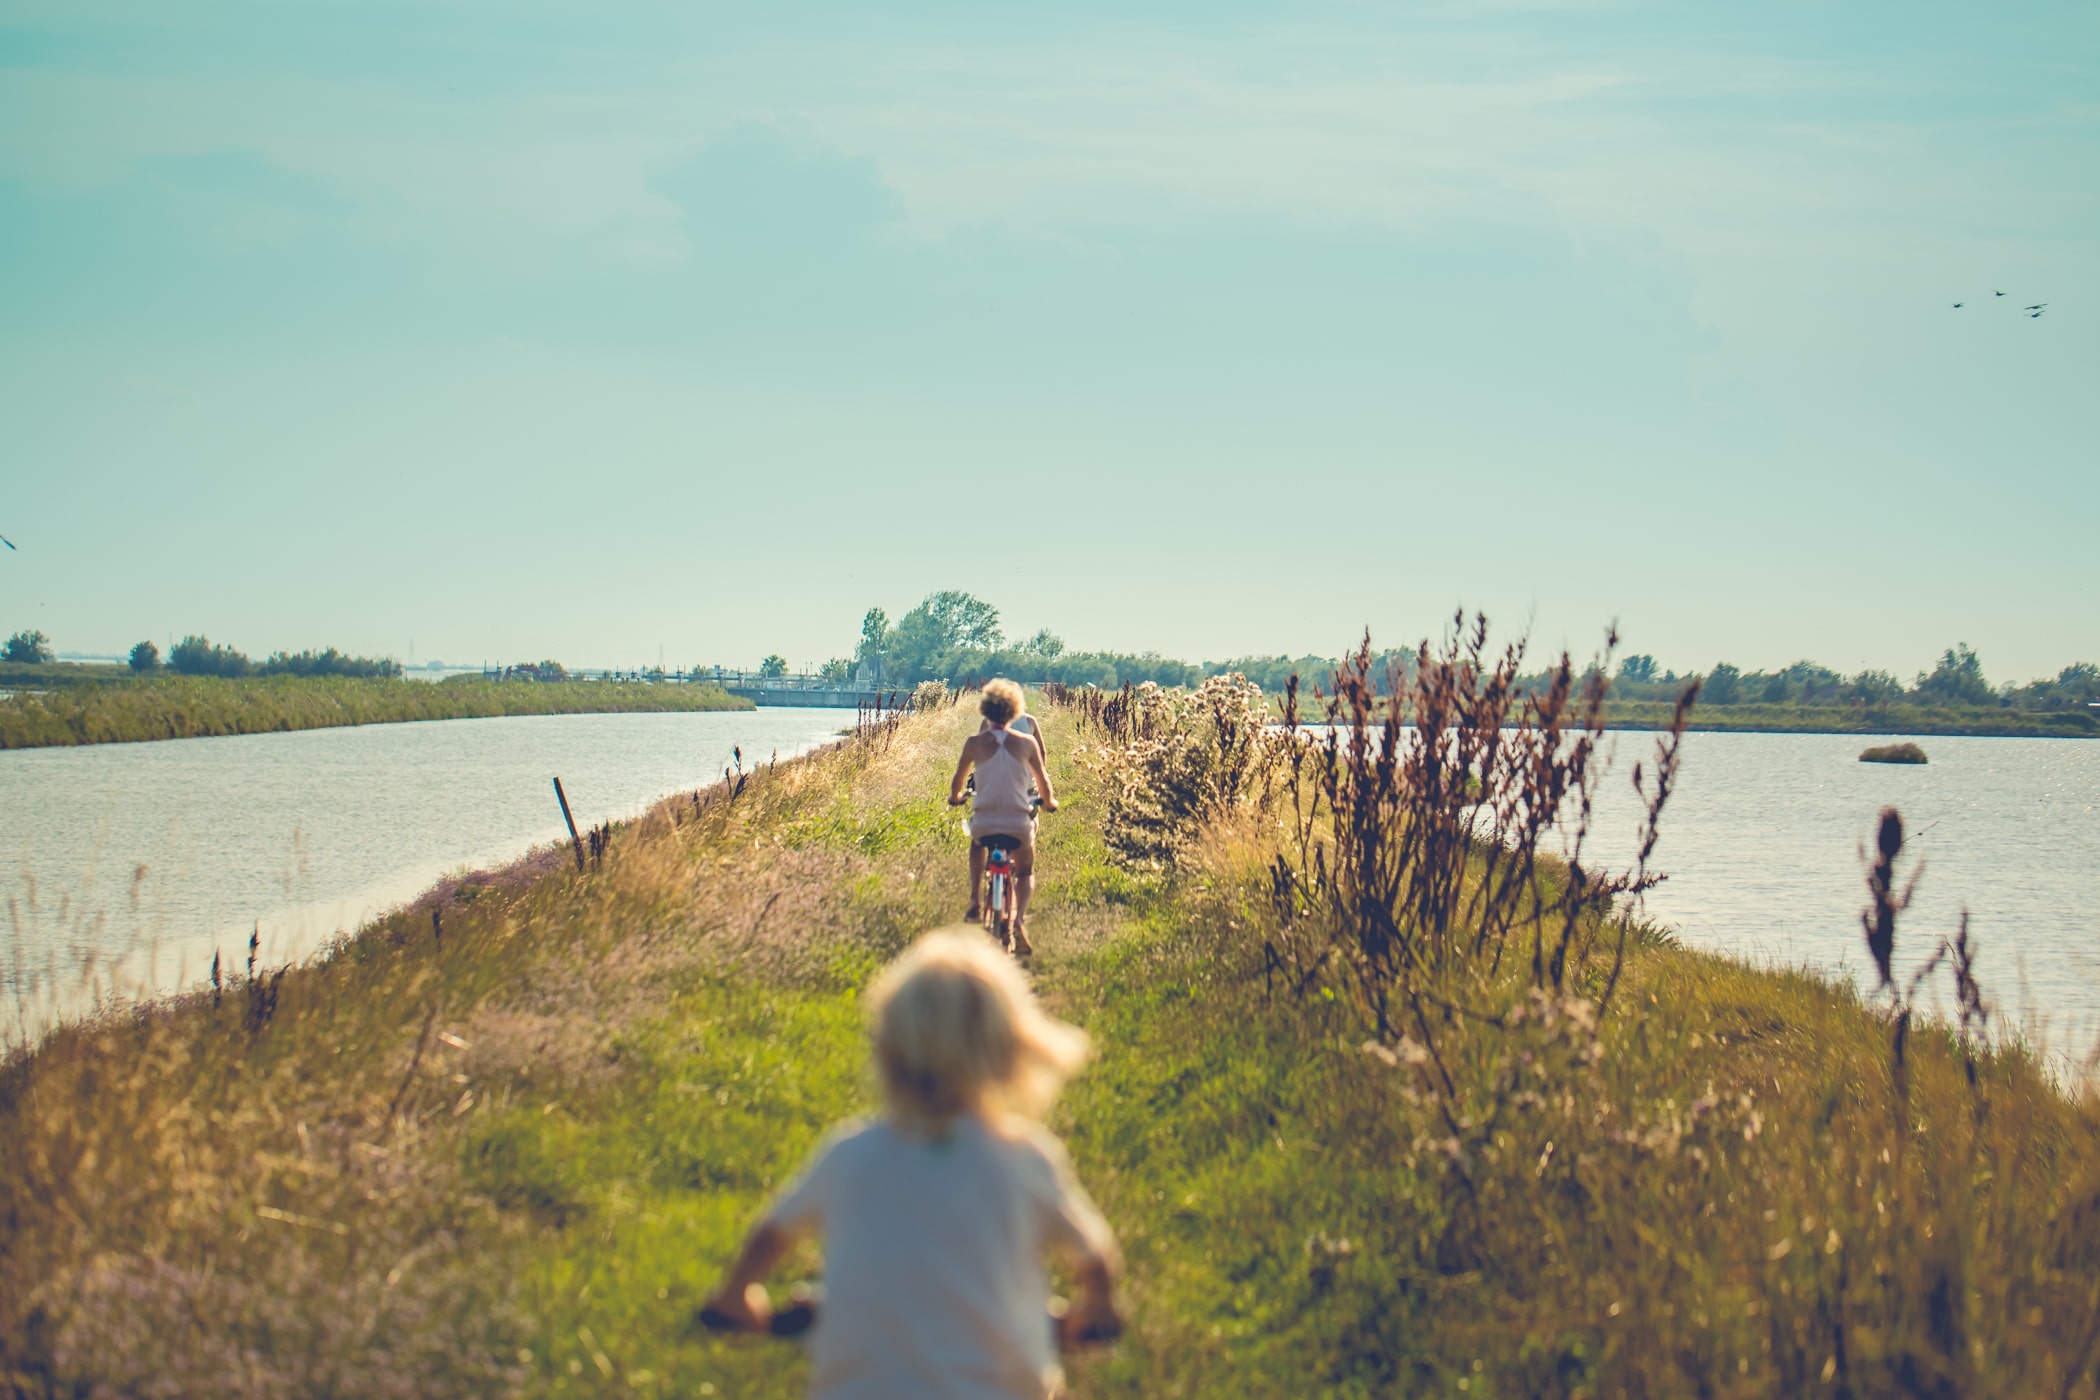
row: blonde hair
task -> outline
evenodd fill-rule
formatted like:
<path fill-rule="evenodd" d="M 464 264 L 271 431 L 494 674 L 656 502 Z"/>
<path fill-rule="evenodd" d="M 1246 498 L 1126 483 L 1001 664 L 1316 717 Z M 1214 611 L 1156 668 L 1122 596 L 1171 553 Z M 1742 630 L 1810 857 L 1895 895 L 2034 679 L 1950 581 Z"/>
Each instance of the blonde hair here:
<path fill-rule="evenodd" d="M 973 1113 L 994 1122 L 1009 1114 L 1040 1118 L 1066 1080 L 1080 1068 L 1089 1053 L 1086 1034 L 1042 1011 L 1019 967 L 978 929 L 957 928 L 925 934 L 880 976 L 870 994 L 875 1058 L 892 1118 L 909 1127 L 935 1131 L 959 1113 Z"/>
<path fill-rule="evenodd" d="M 1024 711 L 1025 698 L 1021 687 L 1013 681 L 1001 678 L 986 684 L 980 706 L 981 713 L 995 724 L 1005 724 Z"/>

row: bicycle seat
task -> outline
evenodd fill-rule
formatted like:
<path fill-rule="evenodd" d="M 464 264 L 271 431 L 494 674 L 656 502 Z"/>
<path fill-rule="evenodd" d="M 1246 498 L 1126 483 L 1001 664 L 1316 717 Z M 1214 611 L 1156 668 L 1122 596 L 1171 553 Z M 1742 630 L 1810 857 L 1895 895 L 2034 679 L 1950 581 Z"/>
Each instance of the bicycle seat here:
<path fill-rule="evenodd" d="M 1011 852 L 1019 849 L 1022 843 L 1021 838 L 1002 834 L 988 834 L 976 839 L 975 843 L 990 850 Z"/>

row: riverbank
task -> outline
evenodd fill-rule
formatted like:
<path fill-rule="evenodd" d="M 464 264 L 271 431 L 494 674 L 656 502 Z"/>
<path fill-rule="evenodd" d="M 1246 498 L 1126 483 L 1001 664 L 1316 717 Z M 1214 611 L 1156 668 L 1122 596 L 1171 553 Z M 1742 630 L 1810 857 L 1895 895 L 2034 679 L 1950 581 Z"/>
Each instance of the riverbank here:
<path fill-rule="evenodd" d="M 527 715 L 744 710 L 756 706 L 711 684 L 655 684 L 599 681 L 548 683 L 502 682 L 463 677 L 436 683 L 398 679 L 276 677 L 234 679 L 166 677 L 16 692 L 0 700 L 0 749 L 145 741 L 416 721 Z"/>
<path fill-rule="evenodd" d="M 1080 1172 L 1124 1240 L 1132 1332 L 1114 1352 L 1075 1363 L 1080 1395 L 1662 1394 L 2093 1393 L 2094 1293 L 2100 1286 L 2100 1111 L 2065 1100 L 2018 1051 L 1964 1053 L 1952 1035 L 1919 1027 L 1909 1038 L 1899 1118 L 1886 1024 L 1843 989 L 1645 942 L 1632 949 L 1612 1013 L 1592 1029 L 1573 1008 L 1543 1007 L 1531 1028 L 1450 1035 L 1448 1073 L 1490 1113 L 1452 1125 L 1407 1058 L 1366 1054 L 1360 1014 L 1314 980 L 1295 990 L 1274 968 L 1273 826 L 1248 817 L 1164 872 L 1120 861 L 1105 840 L 1115 776 L 1074 762 L 1102 741 L 1056 711 L 1045 718 L 1064 809 L 1044 819 L 1036 978 L 1047 999 L 1095 1035 L 1099 1056 L 1057 1112 Z M 309 965 L 56 1034 L 0 1079 L 0 1362 L 17 1392 L 798 1396 L 804 1375 L 792 1349 L 709 1338 L 688 1321 L 755 1212 L 836 1116 L 870 1106 L 857 996 L 884 959 L 963 905 L 962 837 L 941 788 L 974 714 L 956 708 L 911 718 L 624 826 L 582 874 L 561 848 L 502 872 L 451 881 Z"/>
<path fill-rule="evenodd" d="M 1696 706 L 1686 727 L 1694 731 L 1756 733 L 1809 733 L 1926 736 L 2100 738 L 2100 710 L 2028 710 L 1994 707 L 1895 705 L 1871 709 L 1825 706 L 1743 704 Z M 1607 725 L 1615 730 L 1668 730 L 1674 711 L 1673 703 L 1615 700 L 1607 704 Z"/>

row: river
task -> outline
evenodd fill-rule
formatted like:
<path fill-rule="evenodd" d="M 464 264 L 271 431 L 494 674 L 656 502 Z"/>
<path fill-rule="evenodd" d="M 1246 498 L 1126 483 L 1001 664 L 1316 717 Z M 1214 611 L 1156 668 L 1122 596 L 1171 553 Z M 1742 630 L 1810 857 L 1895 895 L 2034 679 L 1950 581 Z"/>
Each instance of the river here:
<path fill-rule="evenodd" d="M 635 815 L 658 797 L 718 780 L 738 747 L 747 766 L 802 753 L 854 723 L 853 710 L 770 708 L 753 711 L 518 717 L 390 724 L 266 734 L 0 752 L 0 857 L 9 918 L 8 955 L 0 973 L 0 1042 L 18 1040 L 112 992 L 129 997 L 195 983 L 218 948 L 236 965 L 259 924 L 264 957 L 273 963 L 305 956 L 337 932 L 412 898 L 446 872 L 500 865 L 565 834 L 551 779 L 561 777 L 579 826 Z"/>
<path fill-rule="evenodd" d="M 237 957 L 258 920 L 269 959 L 289 959 L 421 891 L 446 871 L 502 863 L 563 832 L 549 779 L 561 775 L 581 824 L 634 814 L 657 797 L 716 779 L 738 745 L 747 764 L 805 751 L 852 722 L 853 711 L 773 709 L 734 713 L 518 717 L 0 753 L 0 845 L 12 932 L 11 965 L 0 971 L 15 1039 L 51 1010 L 114 987 L 129 995 L 195 981 L 217 947 Z M 1648 897 L 1648 911 L 1692 946 L 1860 979 L 1870 970 L 1856 915 L 1864 899 L 1859 849 L 1883 804 L 1901 808 L 1925 868 L 1915 905 L 1899 928 L 1898 963 L 1909 967 L 1968 908 L 1982 951 L 1981 976 L 2001 1019 L 2060 1049 L 2091 1044 L 2100 1025 L 2100 741 L 1922 737 L 1932 762 L 1920 767 L 1859 764 L 1859 736 L 1695 733 L 1687 736 L 1681 785 L 1666 816 L 1656 863 L 1671 877 Z M 1653 747 L 1646 734 L 1612 735 L 1619 765 L 1600 793 L 1598 830 L 1604 853 L 1629 851 L 1637 810 L 1624 774 Z"/>

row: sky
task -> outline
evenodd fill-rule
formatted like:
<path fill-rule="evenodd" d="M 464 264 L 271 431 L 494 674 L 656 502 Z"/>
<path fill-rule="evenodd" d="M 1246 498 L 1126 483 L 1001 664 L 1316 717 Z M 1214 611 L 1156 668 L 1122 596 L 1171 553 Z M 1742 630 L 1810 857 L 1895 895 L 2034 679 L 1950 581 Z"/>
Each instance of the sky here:
<path fill-rule="evenodd" d="M 961 587 L 996 603 L 1014 636 L 1048 625 L 1075 647 L 1202 657 L 1340 651 L 1368 627 L 1381 646 L 1437 634 L 1461 605 L 1544 647 L 1590 651 L 1608 624 L 1674 669 L 1816 661 L 1912 674 L 1967 640 L 1994 680 L 2023 680 L 2099 654 L 2100 10 L 2092 5 L 1184 2 L 748 4 L 443 0 L 193 0 L 183 6 L 0 0 L 0 535 L 0 631 L 40 628 L 64 651 L 109 653 L 198 631 L 256 654 L 323 645 L 420 661 L 814 665 L 852 650 L 863 611 Z"/>

